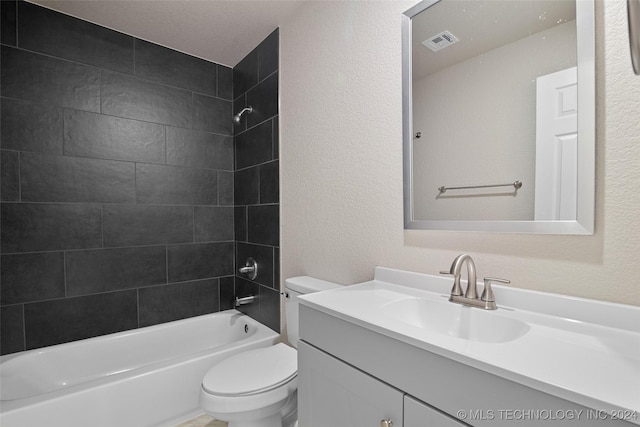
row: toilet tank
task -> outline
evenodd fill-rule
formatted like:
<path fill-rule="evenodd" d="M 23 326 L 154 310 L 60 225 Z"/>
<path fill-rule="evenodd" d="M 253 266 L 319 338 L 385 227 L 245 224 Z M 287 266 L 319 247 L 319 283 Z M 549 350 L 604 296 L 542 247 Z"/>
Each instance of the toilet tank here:
<path fill-rule="evenodd" d="M 298 297 L 302 295 L 341 287 L 342 285 L 335 283 L 313 278 L 308 276 L 300 276 L 291 278 L 285 280 L 285 293 L 286 297 L 285 304 L 285 319 L 286 323 L 287 339 L 292 346 L 297 347 L 297 343 L 299 338 L 298 317 Z"/>

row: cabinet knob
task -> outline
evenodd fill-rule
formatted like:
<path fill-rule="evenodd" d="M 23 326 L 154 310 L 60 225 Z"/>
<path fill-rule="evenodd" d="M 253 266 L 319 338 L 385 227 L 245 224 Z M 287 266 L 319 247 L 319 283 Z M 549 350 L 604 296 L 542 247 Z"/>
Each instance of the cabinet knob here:
<path fill-rule="evenodd" d="M 390 420 L 381 420 L 380 425 L 380 427 L 393 427 L 393 422 Z"/>

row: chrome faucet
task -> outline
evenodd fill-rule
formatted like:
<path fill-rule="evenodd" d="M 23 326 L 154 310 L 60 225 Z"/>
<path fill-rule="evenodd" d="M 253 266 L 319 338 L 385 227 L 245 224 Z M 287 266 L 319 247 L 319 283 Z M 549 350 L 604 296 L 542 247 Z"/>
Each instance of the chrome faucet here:
<path fill-rule="evenodd" d="M 497 309 L 495 298 L 491 285 L 492 282 L 498 282 L 508 284 L 509 280 L 494 278 L 484 278 L 484 287 L 482 296 L 478 299 L 476 268 L 473 260 L 469 254 L 461 254 L 454 259 L 449 271 L 442 271 L 439 273 L 453 276 L 454 282 L 449 301 L 456 303 L 492 310 Z M 460 282 L 461 276 L 461 270 L 466 261 L 467 267 L 467 287 L 463 296 L 462 287 Z"/>
<path fill-rule="evenodd" d="M 467 275 L 468 277 L 466 293 L 464 294 L 465 298 L 477 298 L 477 287 L 476 282 L 477 280 L 475 264 L 470 255 L 466 254 L 461 254 L 455 258 L 448 273 L 453 275 L 454 279 L 454 286 L 452 290 L 451 296 L 462 296 L 462 291 L 460 282 L 461 276 L 461 269 L 466 261 L 467 266 Z"/>

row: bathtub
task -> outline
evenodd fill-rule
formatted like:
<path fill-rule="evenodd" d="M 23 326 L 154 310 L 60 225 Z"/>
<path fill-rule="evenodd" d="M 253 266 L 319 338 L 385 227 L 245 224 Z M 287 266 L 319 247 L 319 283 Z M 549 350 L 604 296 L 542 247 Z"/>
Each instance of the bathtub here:
<path fill-rule="evenodd" d="M 279 340 L 279 334 L 233 309 L 221 312 L 94 338 L 3 356 L 0 360 L 0 426 L 5 427 L 27 427 L 36 426 L 59 427 L 115 427 L 174 426 L 201 413 L 198 404 L 200 385 L 205 372 L 215 363 L 233 354 L 249 349 L 271 346 Z"/>

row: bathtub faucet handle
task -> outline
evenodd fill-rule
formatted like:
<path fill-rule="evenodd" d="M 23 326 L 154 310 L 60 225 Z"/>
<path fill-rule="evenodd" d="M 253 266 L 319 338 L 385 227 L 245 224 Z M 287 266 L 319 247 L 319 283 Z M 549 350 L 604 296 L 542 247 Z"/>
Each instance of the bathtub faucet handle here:
<path fill-rule="evenodd" d="M 249 257 L 246 261 L 244 267 L 239 268 L 239 273 L 244 275 L 251 280 L 253 280 L 257 277 L 258 271 L 258 265 L 256 261 L 251 257 Z"/>

